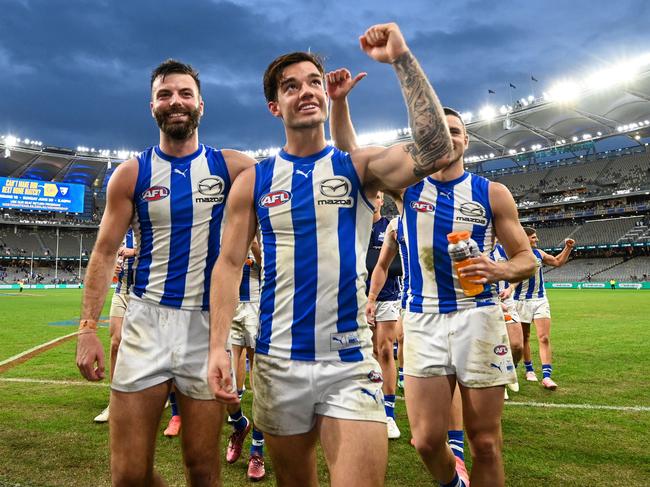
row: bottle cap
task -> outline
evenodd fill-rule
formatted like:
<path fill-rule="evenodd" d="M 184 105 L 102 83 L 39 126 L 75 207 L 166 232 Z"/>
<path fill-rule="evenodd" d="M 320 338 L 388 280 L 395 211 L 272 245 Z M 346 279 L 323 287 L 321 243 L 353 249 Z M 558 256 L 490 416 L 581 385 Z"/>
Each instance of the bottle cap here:
<path fill-rule="evenodd" d="M 466 240 L 470 238 L 470 232 L 468 231 L 459 231 L 457 232 L 452 232 L 447 235 L 447 238 L 450 243 L 457 243 L 462 240 Z"/>

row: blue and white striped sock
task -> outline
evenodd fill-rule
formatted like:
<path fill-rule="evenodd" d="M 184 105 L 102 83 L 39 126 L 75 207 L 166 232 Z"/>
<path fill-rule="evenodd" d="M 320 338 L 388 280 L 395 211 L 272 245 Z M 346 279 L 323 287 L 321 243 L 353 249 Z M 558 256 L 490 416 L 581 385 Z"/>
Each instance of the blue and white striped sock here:
<path fill-rule="evenodd" d="M 384 397 L 384 401 L 386 416 L 394 419 L 395 397 L 394 393 L 390 395 L 385 395 Z"/>
<path fill-rule="evenodd" d="M 257 454 L 263 456 L 264 440 L 264 436 L 262 432 L 257 429 L 258 428 L 253 427 L 252 432 L 252 441 L 250 449 L 250 455 Z"/>
<path fill-rule="evenodd" d="M 552 373 L 552 365 L 550 364 L 543 364 L 542 366 L 543 378 L 550 378 Z"/>
<path fill-rule="evenodd" d="M 533 362 L 531 361 L 524 361 L 524 364 L 526 372 L 534 372 Z"/>
<path fill-rule="evenodd" d="M 448 443 L 450 446 L 454 455 L 464 461 L 464 434 L 463 430 L 448 430 Z"/>
<path fill-rule="evenodd" d="M 233 426 L 235 430 L 240 431 L 246 428 L 248 424 L 248 420 L 243 414 L 240 408 L 238 411 L 230 415 L 231 419 L 233 422 Z"/>

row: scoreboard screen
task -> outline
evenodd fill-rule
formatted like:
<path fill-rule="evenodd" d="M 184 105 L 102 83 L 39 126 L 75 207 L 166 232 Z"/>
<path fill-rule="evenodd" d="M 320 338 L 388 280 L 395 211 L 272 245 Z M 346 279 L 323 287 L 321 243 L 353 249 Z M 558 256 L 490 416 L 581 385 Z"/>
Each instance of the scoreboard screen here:
<path fill-rule="evenodd" d="M 39 181 L 0 177 L 0 208 L 27 210 L 35 210 L 78 213 L 83 213 L 85 186 L 80 184 Z"/>

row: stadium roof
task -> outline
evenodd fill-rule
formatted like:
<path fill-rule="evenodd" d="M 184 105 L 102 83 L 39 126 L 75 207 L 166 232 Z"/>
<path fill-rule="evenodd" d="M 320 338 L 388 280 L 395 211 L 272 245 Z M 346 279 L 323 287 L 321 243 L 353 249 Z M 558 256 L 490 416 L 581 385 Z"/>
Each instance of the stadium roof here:
<path fill-rule="evenodd" d="M 604 139 L 618 134 L 629 137 L 631 143 L 650 136 L 650 59 L 645 59 L 640 68 L 627 78 L 623 67 L 608 73 L 598 73 L 580 82 L 565 81 L 541 96 L 524 98 L 515 101 L 512 106 L 502 106 L 499 111 L 494 107 L 483 107 L 477 117 L 464 113 L 471 142 L 465 158 L 469 164 L 532 153 L 551 148 L 563 148 L 571 154 L 576 143 Z M 76 150 L 44 146 L 38 141 L 20 140 L 4 135 L 0 140 L 0 176 L 7 177 L 73 182 L 91 186 L 97 179 L 100 187 L 104 186 L 114 167 L 112 163 L 131 157 L 131 152 L 95 151 L 81 147 Z M 362 143 L 389 143 L 410 138 L 409 129 L 400 129 L 380 134 L 360 134 L 359 138 Z M 268 156 L 271 151 L 267 149 L 249 153 L 258 158 Z"/>

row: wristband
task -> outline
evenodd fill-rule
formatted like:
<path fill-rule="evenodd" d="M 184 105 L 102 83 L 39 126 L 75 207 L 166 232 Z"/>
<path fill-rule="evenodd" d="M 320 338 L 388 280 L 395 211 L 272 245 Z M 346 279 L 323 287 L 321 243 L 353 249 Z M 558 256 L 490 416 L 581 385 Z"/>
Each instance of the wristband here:
<path fill-rule="evenodd" d="M 96 331 L 98 327 L 97 328 L 97 324 L 96 320 L 86 319 L 82 319 L 81 321 L 80 319 L 79 332 L 87 330 L 92 331 Z"/>

